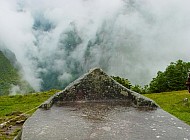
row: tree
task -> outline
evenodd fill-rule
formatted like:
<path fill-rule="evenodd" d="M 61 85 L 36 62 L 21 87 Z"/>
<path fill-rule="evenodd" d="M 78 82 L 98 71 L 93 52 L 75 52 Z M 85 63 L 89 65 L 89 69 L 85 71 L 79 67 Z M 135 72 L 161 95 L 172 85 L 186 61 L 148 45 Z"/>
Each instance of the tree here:
<path fill-rule="evenodd" d="M 127 79 L 122 78 L 118 76 L 111 76 L 113 79 L 122 85 L 129 89 L 130 89 L 132 85 L 131 84 L 129 80 Z"/>
<path fill-rule="evenodd" d="M 171 62 L 169 66 L 168 66 L 164 72 L 159 71 L 157 74 L 156 78 L 152 78 L 154 79 L 150 82 L 149 87 L 150 92 L 154 92 L 157 93 L 167 91 L 173 91 L 182 90 L 186 89 L 185 83 L 187 79 L 187 73 L 190 68 L 190 62 L 184 62 L 181 60 L 179 60 L 175 62 Z"/>

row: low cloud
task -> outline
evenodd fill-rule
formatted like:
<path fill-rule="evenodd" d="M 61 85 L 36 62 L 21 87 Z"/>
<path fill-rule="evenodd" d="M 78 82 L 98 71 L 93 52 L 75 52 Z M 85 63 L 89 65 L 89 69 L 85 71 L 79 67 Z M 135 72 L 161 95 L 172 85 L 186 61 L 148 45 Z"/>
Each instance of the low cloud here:
<path fill-rule="evenodd" d="M 118 75 L 129 79 L 134 84 L 148 84 L 152 78 L 156 75 L 157 71 L 162 70 L 172 61 L 180 59 L 189 61 L 190 27 L 189 6 L 190 2 L 186 0 L 182 2 L 178 0 L 160 0 L 156 1 L 146 0 L 66 0 L 30 0 L 26 1 L 20 0 L 15 1 L 13 0 L 8 1 L 2 0 L 0 7 L 0 44 L 14 52 L 19 62 L 22 66 L 25 79 L 37 90 L 53 88 L 61 81 L 67 81 L 66 84 L 75 79 L 92 67 L 100 67 L 112 75 Z M 60 84 L 60 87 L 67 86 Z"/>

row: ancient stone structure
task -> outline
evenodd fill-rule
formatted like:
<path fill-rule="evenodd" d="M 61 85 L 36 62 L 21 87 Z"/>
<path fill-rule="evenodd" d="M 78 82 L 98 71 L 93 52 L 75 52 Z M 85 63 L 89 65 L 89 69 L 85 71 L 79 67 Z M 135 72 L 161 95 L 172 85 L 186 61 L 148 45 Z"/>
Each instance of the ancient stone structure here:
<path fill-rule="evenodd" d="M 124 100 L 131 101 L 134 106 L 141 107 L 148 107 L 155 108 L 159 106 L 153 101 L 137 93 L 126 88 L 117 82 L 109 76 L 99 68 L 94 68 L 84 75 L 72 83 L 62 91 L 58 93 L 57 93 L 44 103 L 41 106 L 41 108 L 49 109 L 52 105 L 54 102 L 63 101 L 80 101 L 105 100 Z"/>
<path fill-rule="evenodd" d="M 72 83 L 61 92 L 57 93 L 48 100 L 42 104 L 40 108 L 28 119 L 26 121 L 23 126 L 22 133 L 17 138 L 17 140 L 90 140 L 100 140 L 98 139 L 107 140 L 156 140 L 154 139 L 163 140 L 190 140 L 190 126 L 181 121 L 163 110 L 153 101 L 143 96 L 124 87 L 118 83 L 99 68 L 95 68 Z"/>

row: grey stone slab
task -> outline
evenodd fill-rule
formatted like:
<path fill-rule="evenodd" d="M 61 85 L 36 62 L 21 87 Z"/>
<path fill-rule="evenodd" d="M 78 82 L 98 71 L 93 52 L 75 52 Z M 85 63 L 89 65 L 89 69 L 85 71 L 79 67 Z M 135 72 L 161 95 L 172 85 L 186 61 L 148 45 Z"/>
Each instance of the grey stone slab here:
<path fill-rule="evenodd" d="M 126 104 L 119 104 L 115 102 L 93 102 L 89 103 L 79 102 L 73 103 L 66 103 L 59 106 L 54 104 L 50 110 L 38 109 L 31 118 L 28 119 L 23 126 L 22 140 L 190 140 L 190 126 L 184 123 L 175 117 L 166 112 L 161 109 L 151 110 L 147 110 L 143 108 L 136 108 L 129 106 Z"/>
<path fill-rule="evenodd" d="M 41 109 L 37 110 L 32 117 L 27 120 L 23 125 L 22 140 L 117 140 L 153 140 L 157 139 L 162 140 L 190 140 L 190 127 L 178 119 L 159 108 L 159 106 L 153 101 L 137 93 L 126 88 L 118 83 L 99 68 L 96 68 L 91 70 L 69 85 L 61 92 L 57 93 L 41 105 Z M 48 109 L 50 110 L 43 110 Z"/>
<path fill-rule="evenodd" d="M 55 94 L 46 101 L 41 105 L 41 108 L 49 109 L 55 103 L 59 101 L 79 101 L 83 100 L 87 101 L 98 100 L 130 100 L 133 105 L 133 106 L 140 107 L 144 106 L 148 107 L 155 108 L 159 107 L 154 101 L 139 94 L 127 88 L 120 84 L 111 77 L 105 73 L 102 69 L 98 68 L 94 68 L 94 69 L 89 70 L 89 72 L 83 75 L 68 85 L 64 90 L 59 92 Z"/>

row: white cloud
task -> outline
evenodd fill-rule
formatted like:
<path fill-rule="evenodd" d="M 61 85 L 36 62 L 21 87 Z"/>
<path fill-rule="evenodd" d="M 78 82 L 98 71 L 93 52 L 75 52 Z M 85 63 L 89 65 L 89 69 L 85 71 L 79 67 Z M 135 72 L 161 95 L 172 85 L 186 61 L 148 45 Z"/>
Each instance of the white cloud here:
<path fill-rule="evenodd" d="M 40 73 L 48 73 L 48 71 L 53 71 L 59 73 L 58 80 L 73 78 L 73 73 L 81 74 L 90 68 L 96 66 L 100 66 L 107 70 L 110 74 L 119 75 L 127 78 L 136 84 L 146 84 L 150 81 L 152 77 L 156 75 L 157 71 L 162 70 L 172 61 L 176 61 L 178 59 L 182 59 L 186 61 L 190 61 L 189 54 L 190 17 L 189 16 L 190 10 L 188 6 L 190 2 L 186 0 L 182 2 L 179 0 L 160 0 L 156 1 L 148 0 L 53 0 L 37 0 L 19 1 L 19 3 L 13 0 L 10 1 L 2 0 L 0 6 L 0 43 L 4 45 L 16 54 L 16 57 L 23 67 L 25 77 L 36 90 L 40 89 L 41 80 Z M 68 31 L 74 32 L 74 37 L 70 34 L 74 39 L 78 38 L 78 44 L 69 44 Z M 39 29 L 34 30 L 32 26 L 38 21 Z M 72 45 L 78 46 L 72 49 Z M 87 59 L 85 54 L 90 55 Z M 91 47 L 88 47 L 91 41 Z M 68 40 L 64 42 L 67 38 Z"/>

